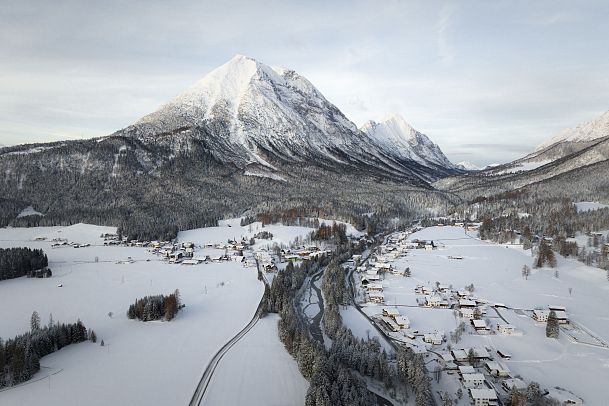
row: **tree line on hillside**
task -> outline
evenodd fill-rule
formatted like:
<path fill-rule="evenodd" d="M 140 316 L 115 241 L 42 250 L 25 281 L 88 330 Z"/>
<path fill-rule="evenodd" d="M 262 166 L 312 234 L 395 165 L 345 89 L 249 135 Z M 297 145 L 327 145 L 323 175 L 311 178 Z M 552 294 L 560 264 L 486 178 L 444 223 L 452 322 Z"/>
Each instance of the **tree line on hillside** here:
<path fill-rule="evenodd" d="M 129 319 L 138 319 L 142 321 L 164 320 L 168 321 L 172 320 L 183 306 L 181 303 L 179 291 L 177 288 L 175 292 L 168 295 L 161 295 L 145 296 L 144 298 L 138 299 L 128 307 L 127 315 Z"/>
<path fill-rule="evenodd" d="M 54 323 L 51 316 L 48 325 L 41 326 L 38 312 L 33 312 L 31 319 L 31 331 L 25 333 L 4 341 L 0 337 L 0 388 L 16 385 L 30 379 L 34 374 L 40 370 L 40 358 L 59 350 L 68 345 L 85 341 L 89 339 L 94 339 L 95 335 L 92 331 L 88 332 L 83 323 L 79 320 L 75 323 L 66 324 L 62 323 Z"/>
<path fill-rule="evenodd" d="M 9 248 L 4 249 L 0 248 L 0 280 L 10 279 L 23 276 L 34 277 L 51 276 L 50 270 L 45 270 L 48 266 L 48 259 L 45 253 L 40 249 L 32 249 L 25 247 Z"/>
<path fill-rule="evenodd" d="M 305 163 L 298 165 L 277 163 L 277 170 L 290 175 L 286 182 L 260 177 L 248 176 L 215 158 L 201 140 L 193 139 L 188 148 L 171 153 L 163 146 L 152 144 L 144 146 L 136 138 L 116 135 L 100 143 L 88 140 L 76 143 L 63 143 L 35 154 L 28 154 L 28 161 L 17 155 L 2 154 L 0 169 L 9 174 L 0 187 L 0 226 L 32 226 L 69 225 L 81 222 L 119 227 L 123 236 L 130 239 L 151 240 L 168 240 L 174 238 L 178 230 L 217 225 L 219 219 L 242 216 L 245 212 L 251 216 L 267 213 L 287 213 L 283 220 L 287 221 L 295 215 L 288 212 L 293 210 L 303 217 L 329 217 L 356 224 L 360 230 L 375 227 L 376 216 L 387 219 L 421 216 L 429 207 L 440 212 L 449 208 L 456 199 L 450 194 L 411 186 L 398 179 L 379 182 L 377 175 L 362 168 L 353 168 L 337 173 Z M 30 204 L 45 215 L 16 218 Z M 40 188 L 39 184 L 53 184 L 54 188 Z M 88 157 L 88 164 L 82 161 L 84 155 Z"/>

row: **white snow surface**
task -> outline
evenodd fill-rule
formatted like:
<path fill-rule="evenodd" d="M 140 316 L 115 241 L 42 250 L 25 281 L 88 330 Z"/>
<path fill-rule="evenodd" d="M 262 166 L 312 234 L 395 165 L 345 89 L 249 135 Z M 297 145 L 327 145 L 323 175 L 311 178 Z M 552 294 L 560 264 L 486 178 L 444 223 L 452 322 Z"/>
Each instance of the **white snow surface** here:
<path fill-rule="evenodd" d="M 313 151 L 321 156 L 336 159 L 329 151 L 334 148 L 347 149 L 354 147 L 352 136 L 360 137 L 355 125 L 350 121 L 317 90 L 309 81 L 292 70 L 284 68 L 273 68 L 246 56 L 237 55 L 229 61 L 206 75 L 185 92 L 179 95 L 156 111 L 140 119 L 136 125 L 150 125 L 164 131 L 170 131 L 183 126 L 209 124 L 219 120 L 227 131 L 219 135 L 233 155 L 232 159 L 240 165 L 256 163 L 272 167 L 257 151 L 259 146 L 278 151 L 285 157 L 294 157 L 294 151 Z"/>
<path fill-rule="evenodd" d="M 387 153 L 393 155 L 397 154 L 404 159 L 411 159 L 423 165 L 427 166 L 431 163 L 444 167 L 451 168 L 455 167 L 446 157 L 437 145 L 430 140 L 427 136 L 414 129 L 411 125 L 407 123 L 401 115 L 397 114 L 392 114 L 383 121 L 379 123 L 372 121 L 368 121 L 361 127 L 361 131 L 367 134 L 372 140 L 377 145 Z"/>
<path fill-rule="evenodd" d="M 279 340 L 277 323 L 279 319 L 278 315 L 270 314 L 258 322 L 254 328 L 227 353 L 214 375 L 210 383 L 210 389 L 203 400 L 203 404 L 212 405 L 238 405 L 267 406 L 299 406 L 303 404 L 309 384 L 300 374 L 297 363 L 287 352 Z"/>
<path fill-rule="evenodd" d="M 433 240 L 440 247 L 436 250 L 411 250 L 406 257 L 399 258 L 392 265 L 399 270 L 409 266 L 413 274 L 410 278 L 388 275 L 383 282 L 386 303 L 399 309 L 401 313 L 409 317 L 414 328 L 422 332 L 441 330 L 448 334 L 458 323 L 451 310 L 422 308 L 417 307 L 414 289 L 417 285 L 434 286 L 436 281 L 460 290 L 471 283 L 475 286 L 475 297 L 494 303 L 504 303 L 510 308 L 526 310 L 522 316 L 510 309 L 500 309 L 501 315 L 525 334 L 518 336 L 465 334 L 458 346 L 485 346 L 511 353 L 512 359 L 505 362 L 512 372 L 520 375 L 527 381 L 536 381 L 546 388 L 558 386 L 571 390 L 588 404 L 600 406 L 606 404 L 607 390 L 599 390 L 599 385 L 609 380 L 609 349 L 575 341 L 562 332 L 558 340 L 545 338 L 545 323 L 536 323 L 526 312 L 536 307 L 545 308 L 549 305 L 563 305 L 571 322 L 590 331 L 605 342 L 609 342 L 609 284 L 604 271 L 558 256 L 558 279 L 554 274 L 555 270 L 549 268 L 533 269 L 527 281 L 521 275 L 522 265 L 532 265 L 533 258 L 518 245 L 500 245 L 484 242 L 456 227 L 431 227 L 410 235 L 411 239 Z M 494 310 L 489 308 L 486 316 L 493 324 L 500 321 Z M 365 307 L 370 314 L 381 313 L 382 305 Z M 464 260 L 450 260 L 448 256 L 462 256 Z"/>
<path fill-rule="evenodd" d="M 79 224 L 68 227 L 0 228 L 0 247 L 26 246 L 45 249 L 54 275 L 47 279 L 29 279 L 24 277 L 0 282 L 0 335 L 6 339 L 27 331 L 31 314 L 36 309 L 45 324 L 51 312 L 55 321 L 74 322 L 79 318 L 97 333 L 98 344 L 87 342 L 69 346 L 41 359 L 42 370 L 28 384 L 0 392 L 0 406 L 14 406 L 38 404 L 55 405 L 81 405 L 84 399 L 90 405 L 154 405 L 187 404 L 207 363 L 218 349 L 250 321 L 263 293 L 263 285 L 258 281 L 255 268 L 246 268 L 235 262 L 216 263 L 193 266 L 171 265 L 160 260 L 144 248 L 103 246 L 100 233 L 115 232 L 115 228 Z M 273 327 L 273 321 L 269 319 L 260 325 L 236 348 L 237 356 L 228 355 L 230 376 L 235 377 L 230 357 L 257 367 L 256 371 L 242 370 L 243 389 L 253 397 L 258 395 L 260 381 L 267 373 L 261 364 L 263 355 L 255 353 L 252 348 L 264 348 L 264 354 L 270 354 L 271 376 L 282 375 L 284 387 L 267 386 L 259 404 L 286 404 L 284 400 L 296 395 L 301 403 L 306 386 L 280 343 Z M 146 295 L 172 293 L 177 287 L 185 307 L 172 322 L 143 322 L 127 319 L 126 310 L 135 299 Z M 86 248 L 51 248 L 51 239 L 58 237 L 94 245 Z M 222 242 L 231 235 L 229 227 L 218 227 L 207 230 L 206 239 Z M 235 381 L 223 382 L 229 376 L 221 374 L 214 378 L 214 385 L 229 386 Z M 246 372 L 258 376 L 252 381 L 245 381 Z M 136 261 L 130 264 L 116 264 L 129 257 Z M 33 241 L 39 236 L 47 236 L 47 241 Z M 98 345 L 103 338 L 106 347 Z M 230 401 L 218 404 L 235 404 Z"/>
<path fill-rule="evenodd" d="M 609 205 L 608 204 L 604 204 L 597 202 L 576 202 L 578 203 L 574 203 L 578 212 L 586 212 L 609 207 Z"/>
<path fill-rule="evenodd" d="M 506 169 L 501 170 L 493 173 L 496 175 L 504 174 L 513 173 L 524 171 L 529 171 L 541 167 L 553 161 L 551 160 L 543 160 L 539 161 L 530 161 L 519 163 L 513 166 L 511 166 Z"/>
<path fill-rule="evenodd" d="M 19 218 L 29 216 L 44 216 L 44 214 L 37 211 L 31 206 L 28 206 L 19 213 L 17 217 Z"/>
<path fill-rule="evenodd" d="M 457 162 L 456 167 L 464 170 L 473 171 L 481 170 L 482 168 L 479 167 L 471 162 L 467 161 L 462 161 L 458 163 Z"/>
<path fill-rule="evenodd" d="M 256 248 L 268 247 L 269 249 L 273 244 L 284 245 L 289 245 L 297 240 L 302 241 L 306 240 L 314 228 L 299 226 L 285 226 L 281 224 L 275 224 L 262 226 L 262 222 L 255 222 L 249 225 L 244 226 L 240 226 L 241 218 L 233 218 L 219 221 L 218 226 L 182 231 L 178 233 L 178 241 L 189 241 L 202 246 L 208 244 L 220 244 L 225 243 L 230 239 L 240 240 L 243 238 L 249 239 L 260 232 L 265 231 L 272 233 L 273 239 L 257 239 Z M 352 224 L 339 221 L 319 218 L 320 224 L 324 223 L 330 225 L 334 222 L 345 225 L 347 234 L 354 236 L 360 236 L 364 234 L 356 229 Z"/>
<path fill-rule="evenodd" d="M 568 128 L 563 130 L 554 136 L 538 146 L 536 150 L 538 151 L 557 143 L 562 142 L 583 142 L 592 141 L 604 137 L 609 136 L 609 111 L 607 111 L 594 120 L 582 123 L 573 128 Z"/>

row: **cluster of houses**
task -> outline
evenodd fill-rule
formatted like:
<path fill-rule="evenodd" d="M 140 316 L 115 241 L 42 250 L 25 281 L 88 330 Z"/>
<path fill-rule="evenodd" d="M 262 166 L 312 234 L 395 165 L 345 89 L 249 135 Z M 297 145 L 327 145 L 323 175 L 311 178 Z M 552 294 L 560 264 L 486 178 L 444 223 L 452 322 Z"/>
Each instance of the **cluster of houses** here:
<path fill-rule="evenodd" d="M 321 255 L 327 255 L 330 251 L 326 250 L 322 250 L 318 247 L 314 245 L 309 245 L 296 249 L 282 249 L 280 255 L 281 253 L 281 262 L 299 262 L 305 260 L 314 259 Z"/>
<path fill-rule="evenodd" d="M 146 245 L 151 253 L 158 255 L 163 260 L 167 261 L 172 264 L 191 265 L 198 265 L 204 263 L 235 262 L 243 263 L 247 266 L 255 266 L 255 259 L 246 257 L 243 252 L 248 246 L 248 242 L 244 241 L 234 241 L 230 240 L 227 244 L 207 244 L 202 248 L 212 248 L 224 251 L 222 254 L 218 254 L 199 256 L 195 256 L 195 244 L 192 242 L 186 242 L 176 243 L 152 241 Z"/>
<path fill-rule="evenodd" d="M 68 247 L 79 248 L 83 248 L 91 246 L 91 244 L 87 243 L 70 242 L 69 243 L 67 239 L 59 238 L 53 238 L 52 241 L 51 247 L 53 248 Z"/>
<path fill-rule="evenodd" d="M 453 349 L 448 353 L 441 353 L 441 359 L 444 364 L 444 368 L 451 374 L 457 373 L 460 381 L 464 388 L 468 391 L 471 403 L 477 406 L 483 406 L 498 405 L 500 400 L 499 395 L 497 390 L 503 390 L 503 394 L 506 398 L 514 387 L 519 390 L 526 389 L 526 383 L 519 378 L 515 378 L 507 366 L 501 362 L 493 360 L 489 350 L 483 347 Z M 486 378 L 491 376 L 493 380 Z"/>
<path fill-rule="evenodd" d="M 259 250 L 254 253 L 254 258 L 260 263 L 261 269 L 268 273 L 273 273 L 278 271 L 278 268 L 273 257 L 269 251 L 265 250 Z"/>

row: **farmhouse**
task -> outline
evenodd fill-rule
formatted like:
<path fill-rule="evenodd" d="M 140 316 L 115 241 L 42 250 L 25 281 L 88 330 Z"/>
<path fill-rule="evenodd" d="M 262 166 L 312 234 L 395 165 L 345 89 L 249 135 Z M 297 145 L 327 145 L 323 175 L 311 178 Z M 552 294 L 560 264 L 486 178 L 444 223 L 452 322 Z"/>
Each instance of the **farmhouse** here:
<path fill-rule="evenodd" d="M 440 307 L 440 305 L 442 301 L 441 297 L 437 295 L 432 295 L 426 297 L 427 306 L 432 307 Z"/>
<path fill-rule="evenodd" d="M 383 292 L 383 288 L 382 284 L 375 283 L 371 283 L 369 284 L 368 284 L 366 288 L 367 288 L 368 292 Z"/>
<path fill-rule="evenodd" d="M 535 309 L 537 310 L 533 310 L 533 319 L 539 322 L 547 322 L 549 316 L 550 310 L 541 310 Z"/>
<path fill-rule="evenodd" d="M 471 319 L 475 318 L 474 317 L 474 314 L 475 308 L 469 307 L 464 307 L 460 308 L 460 313 L 462 318 Z"/>
<path fill-rule="evenodd" d="M 184 255 L 183 251 L 176 251 L 176 252 L 169 254 L 169 262 L 172 263 L 178 263 L 182 262 Z"/>
<path fill-rule="evenodd" d="M 511 371 L 505 366 L 495 361 L 488 361 L 485 365 L 486 370 L 492 375 L 498 377 L 508 377 L 511 375 Z"/>
<path fill-rule="evenodd" d="M 478 406 L 486 406 L 497 405 L 497 395 L 494 389 L 481 389 L 471 388 L 470 391 L 470 396 L 473 405 Z"/>
<path fill-rule="evenodd" d="M 490 329 L 485 320 L 480 320 L 472 319 L 471 322 L 477 332 L 481 333 L 488 332 Z"/>
<path fill-rule="evenodd" d="M 394 318 L 398 316 L 400 316 L 400 314 L 397 308 L 384 307 L 383 310 L 383 316 L 386 316 Z"/>
<path fill-rule="evenodd" d="M 521 335 L 521 331 L 520 333 L 512 324 L 507 324 L 501 323 L 503 324 L 498 324 L 498 331 L 500 334 L 507 335 Z"/>
<path fill-rule="evenodd" d="M 399 325 L 398 325 L 394 322 L 392 318 L 386 316 L 383 316 L 382 315 L 381 320 L 385 326 L 385 327 L 394 332 L 398 332 L 400 329 Z"/>
<path fill-rule="evenodd" d="M 394 317 L 395 322 L 402 328 L 410 328 L 410 322 L 408 317 L 406 316 L 398 316 Z"/>
<path fill-rule="evenodd" d="M 465 365 L 467 366 L 460 366 L 458 367 L 460 375 L 467 374 L 472 374 L 476 373 L 476 371 L 474 367 L 470 365 Z"/>
<path fill-rule="evenodd" d="M 384 296 L 382 293 L 376 292 L 369 292 L 368 295 L 368 299 L 370 302 L 377 303 L 384 303 Z"/>
<path fill-rule="evenodd" d="M 429 334 L 425 334 L 424 337 L 424 342 L 427 343 L 434 345 L 441 345 L 443 340 L 443 338 L 441 334 L 437 333 L 431 333 Z"/>
<path fill-rule="evenodd" d="M 472 373 L 468 374 L 462 374 L 462 378 L 463 384 L 466 388 L 478 388 L 483 386 L 485 381 L 484 375 L 481 373 Z"/>

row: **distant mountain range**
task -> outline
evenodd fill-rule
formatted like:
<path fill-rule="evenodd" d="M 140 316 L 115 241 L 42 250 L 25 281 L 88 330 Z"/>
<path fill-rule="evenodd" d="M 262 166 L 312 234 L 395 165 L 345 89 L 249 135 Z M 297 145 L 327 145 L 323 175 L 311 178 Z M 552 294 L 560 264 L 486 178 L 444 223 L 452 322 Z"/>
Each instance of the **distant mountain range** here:
<path fill-rule="evenodd" d="M 132 125 L 108 136 L 95 139 L 9 147 L 0 151 L 0 169 L 4 175 L 0 190 L 5 199 L 35 208 L 46 215 L 43 221 L 98 217 L 102 222 L 133 221 L 177 225 L 181 228 L 202 223 L 213 223 L 219 216 L 240 214 L 247 209 L 280 206 L 325 207 L 327 211 L 357 212 L 381 207 L 404 211 L 404 202 L 417 198 L 417 190 L 436 204 L 444 204 L 449 197 L 443 192 L 434 193 L 430 183 L 444 176 L 460 173 L 436 145 L 396 115 L 381 123 L 369 122 L 360 130 L 318 91 L 309 81 L 292 70 L 270 67 L 250 58 L 239 55 L 208 74 L 186 91 Z M 370 190 L 376 190 L 378 194 L 371 197 Z"/>
<path fill-rule="evenodd" d="M 445 178 L 435 183 L 437 188 L 459 194 L 463 197 L 470 198 L 478 195 L 487 196 L 506 191 L 527 188 L 543 189 L 545 193 L 557 196 L 577 196 L 588 199 L 609 198 L 609 112 L 606 112 L 595 120 L 581 124 L 573 128 L 564 130 L 539 146 L 535 151 L 524 157 L 509 163 L 485 168 L 484 170 L 463 176 L 454 176 Z"/>
<path fill-rule="evenodd" d="M 368 221 L 370 212 L 391 216 L 435 213 L 465 199 L 532 187 L 559 195 L 597 196 L 609 188 L 606 180 L 609 167 L 609 111 L 594 121 L 562 132 L 525 157 L 507 164 L 480 169 L 469 163 L 453 164 L 429 138 L 413 128 L 400 115 L 392 115 L 380 122 L 369 121 L 359 129 L 305 78 L 290 69 L 269 67 L 251 58 L 239 55 L 208 74 L 186 91 L 132 125 L 105 137 L 94 139 L 5 147 L 0 150 L 0 224 L 51 224 L 87 221 L 99 224 L 119 225 L 132 236 L 174 235 L 176 230 L 214 224 L 220 218 L 258 212 L 323 213 Z M 29 205 L 45 216 L 16 216 Z"/>

